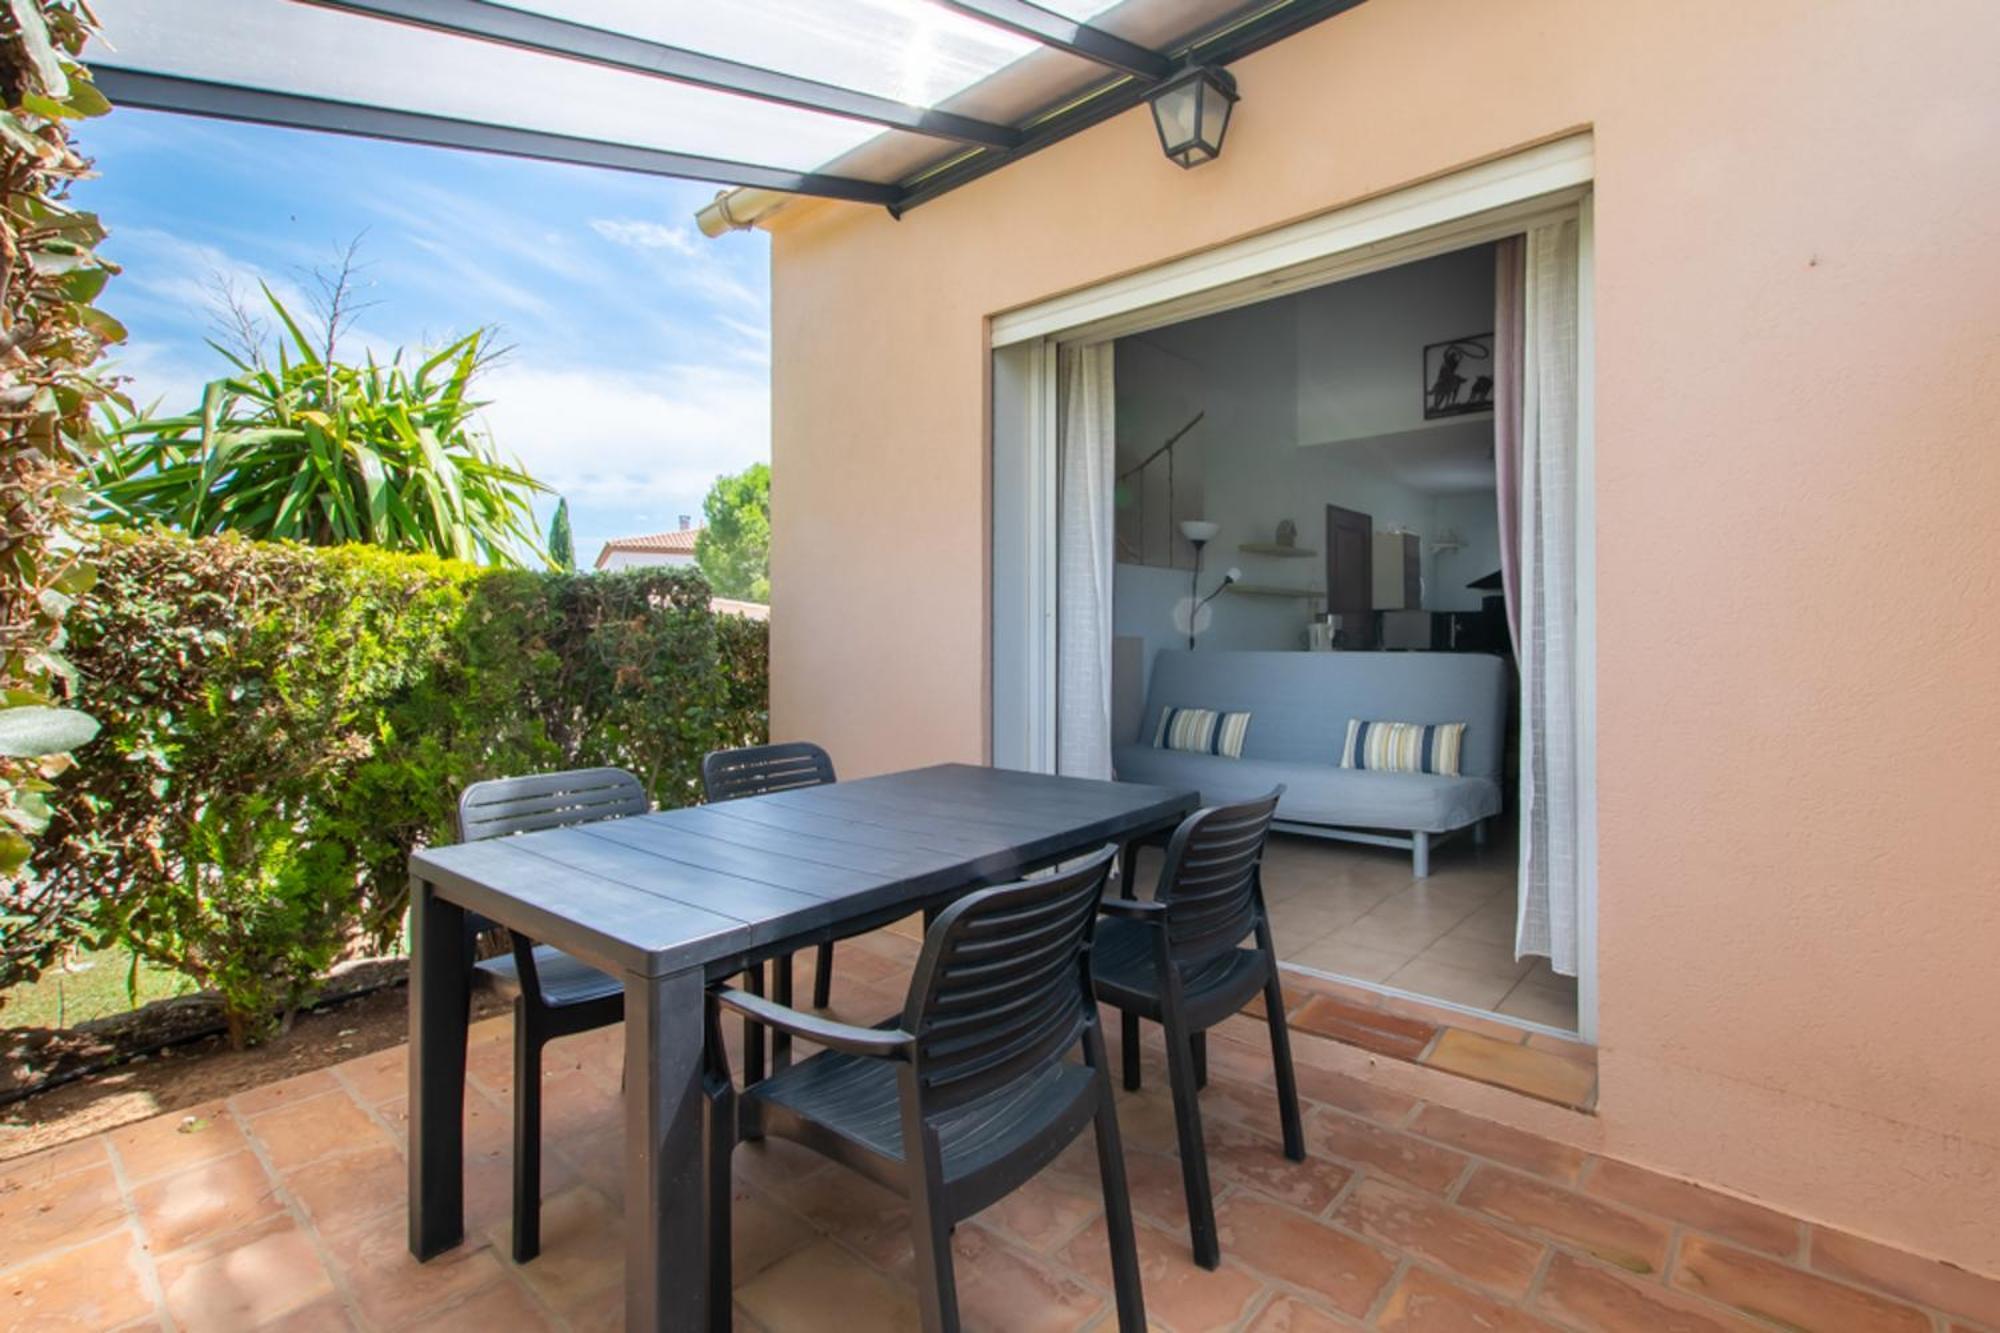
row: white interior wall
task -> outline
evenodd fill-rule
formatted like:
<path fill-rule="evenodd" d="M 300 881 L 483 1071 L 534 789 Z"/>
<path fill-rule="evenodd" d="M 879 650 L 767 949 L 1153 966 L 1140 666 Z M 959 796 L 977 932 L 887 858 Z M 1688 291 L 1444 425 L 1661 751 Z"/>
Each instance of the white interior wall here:
<path fill-rule="evenodd" d="M 1324 558 L 1288 559 L 1242 552 L 1239 543 L 1271 542 L 1281 519 L 1297 524 L 1299 546 L 1324 550 L 1327 503 L 1369 513 L 1377 531 L 1410 531 L 1420 535 L 1426 606 L 1440 610 L 1477 610 L 1480 596 L 1461 585 L 1497 567 L 1497 526 L 1491 491 L 1441 495 L 1400 482 L 1390 469 L 1396 450 L 1471 431 L 1490 446 L 1490 421 L 1422 422 L 1422 345 L 1488 330 L 1491 318 L 1493 251 L 1479 247 L 1121 339 L 1116 343 L 1117 441 L 1120 473 L 1136 466 L 1199 411 L 1206 415 L 1174 450 L 1174 504 L 1169 509 L 1164 458 L 1120 484 L 1115 632 L 1145 639 L 1147 669 L 1157 648 L 1185 646 L 1185 627 L 1174 615 L 1187 598 L 1192 549 L 1177 536 L 1180 518 L 1208 518 L 1222 529 L 1204 555 L 1200 592 L 1206 596 L 1229 566 L 1240 567 L 1246 584 L 1323 588 Z M 1199 644 L 1216 650 L 1301 648 L 1314 601 L 1230 593 L 1213 601 Z M 1456 530 L 1469 549 L 1439 558 L 1430 541 L 1447 527 Z"/>
<path fill-rule="evenodd" d="M 1287 357 L 1291 337 L 1282 326 L 1283 311 L 1262 319 L 1232 319 L 1260 308 L 1215 317 L 1216 329 L 1181 338 L 1176 327 L 1115 342 L 1116 430 L 1120 483 L 1116 517 L 1119 559 L 1130 563 L 1185 568 L 1192 564 L 1192 547 L 1177 535 L 1180 519 L 1207 516 L 1205 490 L 1210 456 L 1288 437 L 1289 427 L 1276 410 L 1294 394 Z M 1163 456 L 1133 472 L 1200 413 L 1202 419 L 1175 444 L 1171 459 Z"/>
<path fill-rule="evenodd" d="M 1493 246 L 1482 245 L 1317 288 L 1290 299 L 1297 303 L 1297 438 L 1302 445 L 1364 439 L 1425 427 L 1423 346 L 1492 330 L 1494 283 Z"/>
<path fill-rule="evenodd" d="M 1114 568 L 1114 635 L 1140 638 L 1144 644 L 1141 684 L 1147 682 L 1156 652 L 1163 648 L 1186 649 L 1188 637 L 1175 612 L 1189 597 L 1189 570 L 1121 563 Z M 1301 603 L 1287 599 L 1242 596 L 1226 593 L 1209 602 L 1198 641 L 1201 649 L 1288 650 L 1301 647 L 1306 615 Z M 1205 562 L 1199 585 L 1203 596 L 1214 590 L 1221 571 Z"/>
<path fill-rule="evenodd" d="M 1433 502 L 1432 540 L 1451 532 L 1465 545 L 1456 552 L 1438 552 L 1433 558 L 1431 577 L 1425 587 L 1425 604 L 1428 609 L 1451 611 L 1478 611 L 1486 594 L 1466 587 L 1471 582 L 1491 574 L 1500 567 L 1498 514 L 1495 497 L 1491 494 L 1468 493 L 1436 496 Z"/>

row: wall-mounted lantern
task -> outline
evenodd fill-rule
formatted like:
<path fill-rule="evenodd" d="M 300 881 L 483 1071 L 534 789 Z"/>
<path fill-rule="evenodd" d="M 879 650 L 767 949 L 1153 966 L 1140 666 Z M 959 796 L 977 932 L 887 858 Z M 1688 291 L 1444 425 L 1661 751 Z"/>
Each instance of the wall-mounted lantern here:
<path fill-rule="evenodd" d="M 1225 69 L 1194 65 L 1165 82 L 1150 95 L 1150 105 L 1165 155 L 1183 168 L 1192 168 L 1219 156 L 1233 105 L 1239 99 L 1234 79 Z"/>

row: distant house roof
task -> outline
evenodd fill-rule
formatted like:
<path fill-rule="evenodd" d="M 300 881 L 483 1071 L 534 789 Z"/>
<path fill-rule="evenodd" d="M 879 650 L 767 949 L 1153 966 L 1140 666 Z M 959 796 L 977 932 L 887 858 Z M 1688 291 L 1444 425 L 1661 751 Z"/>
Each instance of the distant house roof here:
<path fill-rule="evenodd" d="M 769 621 L 770 609 L 767 604 L 717 597 L 712 597 L 709 604 L 712 613 L 717 614 L 737 615 L 751 620 Z"/>
<path fill-rule="evenodd" d="M 704 529 L 698 526 L 668 532 L 612 539 L 604 544 L 595 562 L 597 568 L 604 568 L 613 552 L 648 553 L 692 556 L 695 552 L 697 538 Z"/>

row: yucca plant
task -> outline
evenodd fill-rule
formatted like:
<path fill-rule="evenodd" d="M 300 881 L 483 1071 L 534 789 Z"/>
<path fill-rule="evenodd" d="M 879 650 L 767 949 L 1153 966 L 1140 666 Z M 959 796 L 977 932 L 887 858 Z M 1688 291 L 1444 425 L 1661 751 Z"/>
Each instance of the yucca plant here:
<path fill-rule="evenodd" d="M 317 344 L 268 286 L 263 293 L 282 328 L 273 365 L 253 347 L 238 351 L 211 342 L 235 372 L 206 384 L 198 410 L 180 415 L 113 415 L 106 433 L 111 443 L 91 477 L 99 521 L 167 526 L 199 537 L 229 531 L 264 540 L 288 540 L 323 546 L 356 543 L 503 565 L 543 562 L 530 497 L 547 489 L 517 465 L 503 460 L 472 422 L 482 404 L 469 396 L 474 380 L 492 355 L 485 329 L 465 335 L 408 366 L 400 350 L 385 366 L 370 355 L 358 366 L 335 359 L 332 336 Z"/>

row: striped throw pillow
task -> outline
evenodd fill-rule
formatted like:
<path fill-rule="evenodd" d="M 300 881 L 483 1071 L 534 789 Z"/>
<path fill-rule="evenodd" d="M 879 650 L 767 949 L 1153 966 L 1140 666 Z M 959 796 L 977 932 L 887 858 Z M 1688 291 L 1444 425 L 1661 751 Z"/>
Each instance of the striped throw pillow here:
<path fill-rule="evenodd" d="M 1423 724 L 1350 719 L 1341 761 L 1342 768 L 1459 776 L 1465 723 Z"/>
<path fill-rule="evenodd" d="M 1169 707 L 1163 710 L 1153 744 L 1155 748 L 1217 755 L 1222 757 L 1241 758 L 1244 741 L 1252 715 L 1248 712 L 1219 713 L 1213 710 Z"/>

